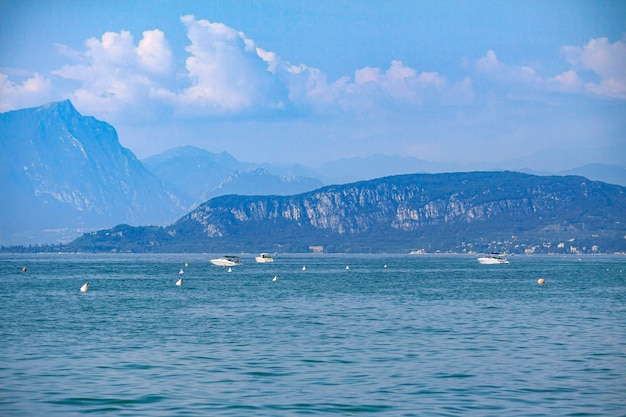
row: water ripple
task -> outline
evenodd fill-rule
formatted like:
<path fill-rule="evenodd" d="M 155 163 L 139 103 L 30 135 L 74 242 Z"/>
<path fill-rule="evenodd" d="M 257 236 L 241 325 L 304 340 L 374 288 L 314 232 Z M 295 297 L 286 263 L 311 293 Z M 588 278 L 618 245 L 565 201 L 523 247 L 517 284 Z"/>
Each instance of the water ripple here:
<path fill-rule="evenodd" d="M 0 256 L 0 416 L 60 415 L 171 416 L 368 415 L 403 416 L 626 415 L 626 277 L 623 257 L 588 257 L 582 261 L 545 257 L 518 257 L 506 268 L 484 268 L 471 257 L 375 255 L 279 255 L 272 266 L 249 263 L 230 273 L 211 266 L 203 255 L 4 255 Z M 184 262 L 189 262 L 184 287 L 173 285 Z M 88 279 L 90 292 L 82 295 L 78 289 Z M 536 276 L 546 277 L 547 285 L 537 286 Z M 24 263 L 29 266 L 27 275 L 20 271 Z"/>

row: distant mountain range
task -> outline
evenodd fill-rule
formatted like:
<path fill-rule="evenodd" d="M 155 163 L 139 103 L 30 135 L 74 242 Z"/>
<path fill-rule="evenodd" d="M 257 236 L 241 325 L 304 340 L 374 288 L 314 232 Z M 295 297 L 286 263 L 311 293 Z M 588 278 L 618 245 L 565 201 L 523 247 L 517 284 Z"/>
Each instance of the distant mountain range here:
<path fill-rule="evenodd" d="M 130 150 L 121 146 L 114 127 L 92 117 L 82 116 L 68 100 L 34 108 L 0 113 L 0 245 L 15 245 L 66 242 L 79 236 L 85 231 L 106 228 L 122 223 L 137 225 L 148 224 L 163 225 L 171 222 L 206 200 L 224 194 L 268 194 L 283 195 L 312 190 L 323 185 L 319 179 L 284 173 L 304 171 L 297 166 L 285 167 L 263 166 L 239 162 L 227 153 L 215 154 L 196 148 L 188 147 L 175 149 L 147 159 L 142 164 Z"/>
<path fill-rule="evenodd" d="M 447 252 L 569 253 L 626 252 L 626 188 L 573 176 L 539 176 L 510 172 L 476 172 L 471 173 L 403 175 L 328 187 L 292 196 L 246 196 L 228 195 L 211 199 L 168 227 L 131 227 L 123 224 L 112 229 L 89 233 L 67 245 L 64 249 L 73 251 L 192 252 L 251 252 L 259 251 L 306 252 L 313 248 L 330 252 Z"/>
<path fill-rule="evenodd" d="M 586 177 L 593 180 L 619 185 L 626 186 L 626 165 L 593 163 L 565 170 L 549 171 L 539 171 L 524 166 L 523 162 L 530 162 L 526 159 L 504 163 L 485 163 L 466 166 L 434 162 L 412 157 L 405 157 L 394 155 L 386 155 L 377 154 L 362 158 L 347 158 L 324 164 L 317 168 L 317 177 L 323 180 L 325 184 L 340 184 L 363 180 L 379 178 L 387 176 L 416 173 L 437 173 L 487 171 L 502 171 L 511 169 L 502 166 L 520 165 L 515 171 L 537 175 L 577 175 Z"/>
<path fill-rule="evenodd" d="M 7 245 L 67 242 L 87 231 L 106 229 L 118 224 L 125 224 L 137 226 L 170 224 L 190 211 L 217 197 L 231 194 L 253 196 L 291 196 L 318 190 L 326 184 L 337 185 L 401 174 L 425 172 L 437 173 L 461 171 L 462 167 L 430 162 L 416 158 L 382 155 L 340 160 L 314 168 L 300 165 L 255 164 L 239 161 L 226 152 L 216 153 L 188 146 L 173 149 L 139 161 L 131 151 L 121 146 L 113 125 L 79 114 L 69 100 L 0 114 L 0 245 Z M 594 164 L 575 169 L 568 172 L 616 184 L 626 184 L 625 167 Z"/>
<path fill-rule="evenodd" d="M 225 152 L 217 154 L 189 146 L 174 149 L 143 160 L 144 165 L 156 175 L 169 183 L 174 185 L 184 197 L 189 207 L 193 208 L 213 197 L 228 194 L 253 195 L 288 195 L 312 190 L 324 185 L 319 179 L 300 175 L 282 175 L 286 168 L 274 167 L 270 165 L 263 167 L 254 164 L 241 162 L 237 160 L 231 155 Z"/>

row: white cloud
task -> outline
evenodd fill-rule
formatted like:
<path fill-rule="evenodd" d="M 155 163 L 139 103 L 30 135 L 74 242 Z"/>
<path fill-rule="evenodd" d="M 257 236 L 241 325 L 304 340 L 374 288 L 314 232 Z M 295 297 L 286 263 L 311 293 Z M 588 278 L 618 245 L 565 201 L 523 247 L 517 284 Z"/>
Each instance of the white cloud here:
<path fill-rule="evenodd" d="M 569 70 L 563 73 L 547 79 L 546 84 L 554 91 L 574 93 L 582 91 L 584 87 L 582 81 L 574 70 Z"/>
<path fill-rule="evenodd" d="M 135 62 L 135 49 L 133 36 L 127 31 L 121 31 L 121 33 L 109 32 L 104 33 L 101 40 L 95 38 L 91 38 L 86 41 L 87 50 L 85 54 L 90 58 L 94 66 L 113 68 L 132 67 Z"/>
<path fill-rule="evenodd" d="M 163 88 L 158 77 L 169 71 L 172 63 L 172 54 L 163 34 L 160 30 L 144 31 L 143 36 L 136 47 L 132 35 L 129 31 L 107 32 L 100 39 L 90 38 L 85 43 L 86 49 L 81 55 L 81 63 L 65 66 L 52 73 L 63 78 L 79 82 L 81 86 L 70 94 L 77 107 L 92 114 L 100 115 L 107 114 L 122 114 L 131 106 L 136 109 L 138 104 L 148 105 L 153 91 Z"/>
<path fill-rule="evenodd" d="M 572 46 L 564 46 L 561 50 L 567 62 L 574 67 L 554 76 L 541 76 L 533 67 L 510 65 L 499 60 L 494 51 L 490 49 L 484 57 L 477 60 L 475 66 L 477 73 L 489 80 L 492 87 L 496 86 L 503 87 L 508 91 L 528 91 L 529 88 L 536 92 L 582 93 L 586 91 L 597 95 L 622 99 L 626 98 L 626 41 L 622 40 L 611 43 L 605 38 L 591 39 L 584 47 Z"/>
<path fill-rule="evenodd" d="M 479 76 L 487 80 L 489 91 L 493 93 L 495 90 L 500 91 L 503 96 L 508 97 L 521 97 L 531 94 L 556 92 L 567 93 L 573 93 L 580 92 L 582 88 L 582 84 L 576 72 L 569 70 L 557 75 L 550 77 L 545 77 L 538 73 L 536 69 L 530 66 L 518 66 L 509 64 L 501 61 L 493 50 L 489 50 L 484 57 L 477 60 L 475 67 Z"/>
<path fill-rule="evenodd" d="M 221 113 L 229 113 L 243 111 L 256 107 L 277 106 L 274 78 L 271 72 L 271 61 L 274 57 L 273 53 L 262 51 L 255 47 L 254 42 L 241 33 L 221 23 L 213 23 L 206 20 L 197 20 L 189 14 L 180 19 L 187 28 L 187 36 L 192 43 L 185 50 L 190 53 L 185 65 L 191 85 L 182 91 L 179 97 L 183 105 Z"/>
<path fill-rule="evenodd" d="M 172 54 L 163 32 L 156 30 L 143 32 L 143 38 L 139 43 L 137 49 L 137 53 L 140 64 L 149 71 L 155 73 L 166 73 L 170 68 L 172 61 Z"/>
<path fill-rule="evenodd" d="M 266 51 L 261 48 L 256 47 L 256 51 L 257 55 L 264 61 L 268 64 L 268 71 L 275 74 L 277 65 L 280 63 L 280 59 L 275 53 L 270 51 Z"/>
<path fill-rule="evenodd" d="M 535 69 L 529 66 L 516 66 L 507 64 L 499 60 L 496 54 L 493 50 L 489 50 L 484 57 L 477 60 L 476 67 L 479 73 L 487 77 L 494 82 L 511 84 L 512 83 L 539 83 L 542 81 L 540 76 L 536 73 Z"/>
<path fill-rule="evenodd" d="M 593 72 L 599 79 L 599 81 L 589 81 L 584 84 L 587 90 L 596 94 L 615 98 L 626 99 L 626 36 L 623 39 L 612 43 L 606 38 L 597 38 L 590 40 L 584 47 L 570 46 L 566 46 L 561 49 L 564 54 L 567 61 L 579 70 Z"/>
<path fill-rule="evenodd" d="M 10 81 L 7 75 L 0 73 L 0 112 L 9 111 L 15 109 L 41 105 L 42 103 L 52 99 L 53 93 L 53 86 L 51 80 L 36 73 L 31 77 L 25 80 L 20 84 Z"/>
<path fill-rule="evenodd" d="M 381 78 L 381 72 L 379 68 L 364 67 L 364 68 L 356 70 L 354 79 L 356 84 L 374 83 L 375 84 L 379 83 Z"/>
<path fill-rule="evenodd" d="M 58 52 L 74 62 L 51 73 L 71 82 L 59 85 L 72 87 L 63 94 L 51 79 L 37 74 L 19 84 L 0 74 L 0 108 L 5 110 L 27 105 L 38 105 L 50 98 L 71 98 L 81 111 L 98 116 L 123 115 L 128 118 L 154 115 L 165 109 L 171 114 L 205 118 L 283 110 L 290 107 L 320 113 L 357 112 L 387 108 L 397 111 L 418 111 L 427 107 L 466 104 L 474 99 L 476 88 L 494 97 L 525 97 L 529 94 L 556 92 L 574 94 L 586 91 L 603 96 L 626 98 L 626 44 L 623 40 L 611 43 L 605 38 L 593 39 L 583 47 L 565 46 L 562 51 L 572 68 L 556 75 L 543 76 L 532 66 L 516 66 L 501 61 L 492 49 L 478 59 L 469 74 L 459 81 L 451 80 L 439 72 L 415 69 L 400 60 L 392 60 L 387 68 L 365 67 L 355 70 L 353 74 L 330 80 L 321 69 L 302 64 L 291 64 L 273 52 L 260 47 L 242 33 L 224 24 L 197 19 L 191 15 L 181 17 L 189 41 L 184 68 L 174 68 L 173 54 L 165 34 L 159 30 L 144 31 L 137 44 L 129 31 L 107 32 L 100 37 L 87 39 L 84 51 L 74 51 L 62 45 L 56 45 Z M 58 95 L 53 97 L 53 85 Z"/>
<path fill-rule="evenodd" d="M 494 51 L 489 49 L 484 57 L 480 58 L 477 62 L 477 67 L 479 71 L 488 72 L 501 71 L 505 66 L 498 59 Z"/>
<path fill-rule="evenodd" d="M 419 73 L 414 69 L 405 65 L 400 60 L 393 60 L 387 70 L 370 67 L 366 67 L 356 70 L 353 78 L 345 76 L 333 82 L 329 82 L 326 75 L 321 70 L 303 65 L 295 65 L 283 64 L 282 76 L 289 87 L 291 100 L 301 105 L 310 105 L 322 111 L 328 111 L 334 108 L 357 111 L 397 104 L 408 108 L 412 106 L 435 101 L 441 103 L 448 102 L 449 97 L 448 92 L 457 87 L 448 82 L 446 78 L 435 72 L 423 72 Z M 471 84 L 463 82 L 465 86 L 471 88 Z"/>

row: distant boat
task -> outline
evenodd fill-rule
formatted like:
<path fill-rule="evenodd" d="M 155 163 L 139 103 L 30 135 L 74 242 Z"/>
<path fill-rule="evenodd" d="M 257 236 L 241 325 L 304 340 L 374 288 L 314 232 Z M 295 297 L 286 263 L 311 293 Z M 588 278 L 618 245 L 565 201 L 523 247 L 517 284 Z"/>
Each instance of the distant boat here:
<path fill-rule="evenodd" d="M 176 285 L 178 286 L 182 286 L 183 281 L 181 277 L 177 282 L 176 280 Z"/>
<path fill-rule="evenodd" d="M 87 282 L 81 286 L 80 291 L 81 292 L 87 292 L 89 288 L 88 282 Z"/>
<path fill-rule="evenodd" d="M 260 255 L 255 257 L 256 262 L 259 263 L 269 263 L 274 262 L 273 258 L 269 255 L 266 253 L 261 253 Z"/>
<path fill-rule="evenodd" d="M 241 261 L 239 257 L 235 256 L 227 255 L 219 258 L 211 259 L 210 262 L 214 265 L 225 267 L 229 267 L 241 265 Z"/>
<path fill-rule="evenodd" d="M 479 263 L 484 264 L 508 264 L 509 262 L 506 258 L 497 254 L 492 254 L 490 255 L 484 256 L 477 259 Z"/>

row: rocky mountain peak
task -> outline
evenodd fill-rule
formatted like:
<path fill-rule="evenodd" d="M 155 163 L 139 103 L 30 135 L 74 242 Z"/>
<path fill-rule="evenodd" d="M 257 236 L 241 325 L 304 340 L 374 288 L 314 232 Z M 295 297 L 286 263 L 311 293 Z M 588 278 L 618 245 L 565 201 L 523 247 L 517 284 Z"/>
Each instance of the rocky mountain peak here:
<path fill-rule="evenodd" d="M 49 103 L 35 109 L 40 113 L 47 112 L 51 114 L 68 117 L 66 116 L 81 116 L 69 98 L 61 101 Z"/>

